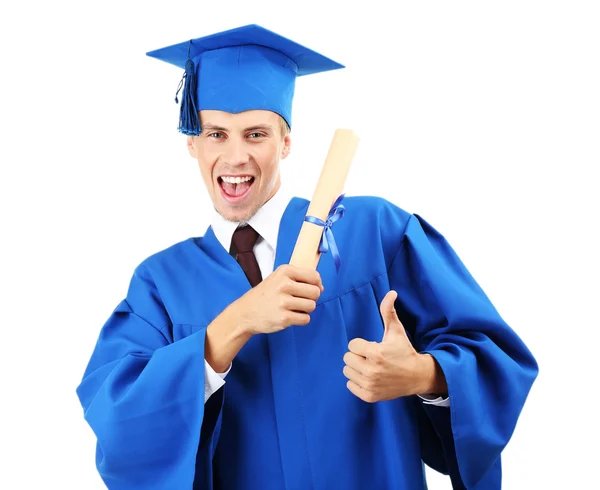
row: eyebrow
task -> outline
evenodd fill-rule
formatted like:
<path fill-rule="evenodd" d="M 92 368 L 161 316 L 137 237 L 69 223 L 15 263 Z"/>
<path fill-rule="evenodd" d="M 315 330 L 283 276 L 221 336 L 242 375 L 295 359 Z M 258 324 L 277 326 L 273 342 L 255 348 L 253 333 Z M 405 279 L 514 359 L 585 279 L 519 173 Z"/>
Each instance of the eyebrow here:
<path fill-rule="evenodd" d="M 262 125 L 257 125 L 246 128 L 245 131 L 260 130 L 273 130 L 273 128 L 271 125 L 265 124 L 260 124 Z"/>
<path fill-rule="evenodd" d="M 248 131 L 261 130 L 268 130 L 273 131 L 273 126 L 268 124 L 261 124 L 248 127 L 243 130 L 244 132 Z M 219 131 L 225 132 L 229 131 L 228 129 L 211 123 L 206 123 L 202 126 L 202 130 L 206 130 Z"/>
<path fill-rule="evenodd" d="M 212 123 L 206 123 L 202 125 L 202 130 L 210 130 L 223 131 L 227 131 L 227 129 L 223 127 L 211 124 Z"/>

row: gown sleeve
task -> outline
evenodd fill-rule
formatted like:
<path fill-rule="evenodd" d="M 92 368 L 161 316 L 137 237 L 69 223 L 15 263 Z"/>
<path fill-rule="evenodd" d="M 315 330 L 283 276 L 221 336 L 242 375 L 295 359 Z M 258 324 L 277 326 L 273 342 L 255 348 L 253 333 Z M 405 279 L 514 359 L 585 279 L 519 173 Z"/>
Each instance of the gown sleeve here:
<path fill-rule="evenodd" d="M 416 399 L 421 435 L 422 458 L 427 465 L 451 477 L 454 488 L 484 489 L 500 488 L 500 457 L 514 430 L 519 416 L 538 371 L 536 360 L 521 339 L 505 322 L 443 236 L 418 215 L 411 215 L 405 227 L 400 247 L 391 263 L 389 273 L 390 287 L 398 292 L 397 311 L 417 351 L 431 354 L 439 364 L 446 378 L 450 403 L 450 408 L 427 405 Z"/>
<path fill-rule="evenodd" d="M 140 265 L 132 278 L 126 298 L 119 304 L 103 327 L 77 392 L 86 420 L 97 438 L 96 465 L 100 475 L 109 489 L 142 489 L 191 488 L 197 471 L 196 488 L 210 489 L 211 463 L 219 427 L 222 402 L 222 389 L 215 393 L 204 405 L 204 354 L 205 328 L 173 343 L 170 320 L 149 272 Z"/>

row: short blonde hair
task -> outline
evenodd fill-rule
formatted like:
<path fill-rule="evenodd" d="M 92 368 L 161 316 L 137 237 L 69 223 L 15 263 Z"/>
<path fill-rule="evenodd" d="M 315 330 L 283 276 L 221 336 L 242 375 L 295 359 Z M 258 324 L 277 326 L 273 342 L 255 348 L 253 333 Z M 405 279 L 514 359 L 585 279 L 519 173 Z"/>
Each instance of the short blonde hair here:
<path fill-rule="evenodd" d="M 284 118 L 280 116 L 279 118 L 280 120 L 280 124 L 282 138 L 290 134 L 290 128 L 288 124 Z"/>

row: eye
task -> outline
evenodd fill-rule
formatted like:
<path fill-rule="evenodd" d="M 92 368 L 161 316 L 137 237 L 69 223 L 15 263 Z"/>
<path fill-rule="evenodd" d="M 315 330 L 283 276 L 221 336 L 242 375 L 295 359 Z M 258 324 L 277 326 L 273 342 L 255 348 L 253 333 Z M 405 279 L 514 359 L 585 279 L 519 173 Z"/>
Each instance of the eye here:
<path fill-rule="evenodd" d="M 220 139 L 224 137 L 224 134 L 220 132 L 212 132 L 208 134 L 207 133 L 207 138 Z"/>
<path fill-rule="evenodd" d="M 260 138 L 264 136 L 262 133 L 256 132 L 252 132 L 254 133 L 251 133 L 247 136 L 253 139 L 255 139 Z"/>

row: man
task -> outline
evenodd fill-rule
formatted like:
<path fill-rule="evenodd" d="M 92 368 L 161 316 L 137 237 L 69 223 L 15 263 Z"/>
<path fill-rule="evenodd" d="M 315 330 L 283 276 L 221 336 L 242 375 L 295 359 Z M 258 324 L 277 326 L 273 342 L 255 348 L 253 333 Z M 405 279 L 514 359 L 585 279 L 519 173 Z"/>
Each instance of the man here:
<path fill-rule="evenodd" d="M 454 488 L 500 489 L 500 454 L 510 438 L 539 367 L 530 352 L 500 316 L 443 237 L 424 220 L 378 197 L 348 197 L 341 201 L 345 214 L 332 228 L 339 253 L 323 253 L 317 271 L 287 265 L 310 203 L 287 194 L 281 187 L 279 164 L 290 152 L 291 105 L 296 77 L 343 66 L 259 26 L 245 26 L 148 53 L 152 56 L 185 68 L 180 122 L 191 156 L 196 158 L 217 216 L 202 238 L 190 238 L 148 258 L 135 271 L 126 297 L 116 308 L 103 328 L 78 392 L 87 420 L 97 436 L 97 468 L 110 489 L 357 489 L 426 489 L 423 462 L 451 477 Z"/>

